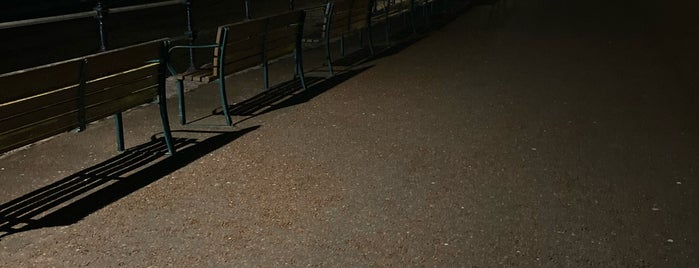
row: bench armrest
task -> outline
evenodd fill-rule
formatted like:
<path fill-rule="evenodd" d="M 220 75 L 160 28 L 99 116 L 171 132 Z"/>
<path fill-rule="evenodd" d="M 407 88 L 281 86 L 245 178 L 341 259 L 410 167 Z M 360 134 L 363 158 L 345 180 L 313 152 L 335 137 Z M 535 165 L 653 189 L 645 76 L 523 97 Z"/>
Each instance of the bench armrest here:
<path fill-rule="evenodd" d="M 168 54 L 171 54 L 173 50 L 180 49 L 207 49 L 216 48 L 220 46 L 217 44 L 206 44 L 204 45 L 181 45 L 170 47 L 168 50 Z M 179 74 L 171 64 L 168 60 L 167 67 L 168 70 L 172 76 Z"/>
<path fill-rule="evenodd" d="M 178 49 L 191 49 L 210 48 L 215 48 L 219 46 L 218 44 L 209 44 L 205 45 L 180 45 L 171 47 L 168 51 L 170 54 L 173 50 Z"/>

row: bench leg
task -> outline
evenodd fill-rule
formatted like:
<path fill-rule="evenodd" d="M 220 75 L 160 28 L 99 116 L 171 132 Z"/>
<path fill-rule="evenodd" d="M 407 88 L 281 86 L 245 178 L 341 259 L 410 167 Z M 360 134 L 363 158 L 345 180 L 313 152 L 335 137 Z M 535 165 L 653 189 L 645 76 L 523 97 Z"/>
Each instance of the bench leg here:
<path fill-rule="evenodd" d="M 177 84 L 178 104 L 178 109 L 180 122 L 181 126 L 186 124 L 186 109 L 184 91 L 184 85 L 183 80 L 177 80 Z"/>
<path fill-rule="evenodd" d="M 326 59 L 329 69 L 330 76 L 333 76 L 334 74 L 330 49 L 330 44 L 328 35 L 326 33 L 325 42 L 325 47 Z"/>
<path fill-rule="evenodd" d="M 114 116 L 115 120 L 116 140 L 117 146 L 117 150 L 122 153 L 125 149 L 124 144 L 123 123 L 122 113 L 116 113 Z"/>
<path fill-rule="evenodd" d="M 388 47 L 389 45 L 390 47 L 390 21 L 389 14 L 390 2 L 388 1 L 386 1 L 386 3 L 384 7 L 385 23 L 385 41 Z"/>
<path fill-rule="evenodd" d="M 230 126 L 232 125 L 232 121 L 229 112 L 227 96 L 225 88 L 225 77 L 221 76 L 219 78 L 219 87 L 221 98 L 222 111 L 225 117 L 227 125 Z"/>
<path fill-rule="evenodd" d="M 269 65 L 267 61 L 265 61 L 262 66 L 263 71 L 263 75 L 264 89 L 267 90 L 269 89 Z"/>
<path fill-rule="evenodd" d="M 297 49 L 295 49 L 295 54 L 294 52 L 295 60 L 295 73 L 296 71 L 295 77 L 297 74 L 299 78 L 303 89 L 307 91 L 307 89 L 303 67 L 302 56 L 302 49 L 298 49 L 302 46 L 298 45 L 297 44 Z"/>
<path fill-rule="evenodd" d="M 163 133 L 164 137 L 168 150 L 168 154 L 172 155 L 176 152 L 173 144 L 173 140 L 169 123 L 169 119 L 168 117 L 166 99 L 164 93 L 160 93 L 158 97 L 158 101 L 160 110 L 161 120 L 163 127 Z"/>
<path fill-rule="evenodd" d="M 344 39 L 345 41 L 344 35 L 340 37 L 340 53 L 341 57 L 344 57 L 345 55 L 345 50 Z"/>
<path fill-rule="evenodd" d="M 370 53 L 371 56 L 375 55 L 374 54 L 373 39 L 371 23 L 370 21 L 369 23 L 366 30 L 367 30 L 368 42 Z"/>

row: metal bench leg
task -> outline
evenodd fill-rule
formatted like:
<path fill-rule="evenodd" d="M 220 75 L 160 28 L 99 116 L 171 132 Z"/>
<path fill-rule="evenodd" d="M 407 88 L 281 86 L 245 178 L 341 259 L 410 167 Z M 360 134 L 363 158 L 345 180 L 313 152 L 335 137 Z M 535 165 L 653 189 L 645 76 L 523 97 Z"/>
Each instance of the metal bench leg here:
<path fill-rule="evenodd" d="M 303 69 L 302 54 L 302 49 L 299 49 L 301 45 L 297 45 L 297 49 L 295 49 L 295 54 L 294 52 L 295 60 L 295 65 L 296 63 L 295 69 L 297 73 L 301 83 L 303 90 L 307 90 L 306 82 L 305 81 L 305 77 Z"/>
<path fill-rule="evenodd" d="M 328 65 L 330 76 L 333 76 L 334 74 L 332 63 L 332 60 L 330 52 L 330 36 L 329 38 L 331 23 L 331 19 L 334 7 L 333 1 L 328 1 L 326 7 L 324 14 L 324 35 L 326 60 Z"/>
<path fill-rule="evenodd" d="M 328 35 L 326 33 L 325 47 L 326 59 L 329 69 L 330 76 L 333 76 L 334 74 L 332 62 L 332 59 L 330 53 L 330 44 Z"/>
<path fill-rule="evenodd" d="M 164 137 L 168 150 L 168 154 L 173 155 L 175 152 L 171 130 L 169 124 L 169 120 L 168 116 L 167 109 L 166 99 L 163 93 L 160 93 L 158 99 L 160 111 L 161 119 L 163 127 L 163 133 Z"/>
<path fill-rule="evenodd" d="M 373 39 L 371 23 L 370 21 L 369 23 L 366 30 L 367 30 L 368 39 L 368 43 L 370 52 L 370 55 L 374 55 Z"/>
<path fill-rule="evenodd" d="M 226 122 L 228 126 L 232 126 L 232 122 L 228 109 L 228 102 L 225 87 L 225 77 L 221 76 L 220 78 L 219 76 L 219 87 L 221 98 L 222 111 L 226 119 Z"/>
<path fill-rule="evenodd" d="M 387 46 L 390 46 L 390 21 L 389 14 L 390 2 L 387 0 L 386 1 L 386 3 L 384 7 L 385 21 L 385 39 Z"/>
<path fill-rule="evenodd" d="M 263 75 L 264 89 L 267 90 L 269 89 L 269 66 L 267 61 L 265 61 L 262 66 L 263 71 Z"/>
<path fill-rule="evenodd" d="M 345 41 L 344 35 L 340 37 L 340 51 L 341 57 L 344 57 L 345 55 L 345 50 L 344 39 Z"/>
<path fill-rule="evenodd" d="M 184 91 L 184 84 L 183 80 L 177 80 L 177 84 L 178 104 L 178 109 L 180 122 L 181 126 L 186 124 L 186 109 Z"/>
<path fill-rule="evenodd" d="M 116 139 L 117 145 L 117 149 L 119 152 L 123 152 L 125 150 L 124 143 L 123 124 L 122 113 L 117 113 L 114 115 L 115 121 Z"/>

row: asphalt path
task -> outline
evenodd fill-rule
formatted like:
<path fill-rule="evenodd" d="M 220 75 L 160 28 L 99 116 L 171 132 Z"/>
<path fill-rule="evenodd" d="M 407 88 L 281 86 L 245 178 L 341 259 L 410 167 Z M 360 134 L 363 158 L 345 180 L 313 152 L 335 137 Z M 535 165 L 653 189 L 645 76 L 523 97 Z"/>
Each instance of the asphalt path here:
<path fill-rule="evenodd" d="M 220 266 L 287 266 L 356 267 L 376 266 L 495 267 L 505 266 L 528 267 L 694 267 L 699 265 L 698 243 L 699 113 L 696 3 L 681 0 L 675 5 L 645 1 L 507 1 L 492 10 L 490 5 L 477 5 L 408 45 L 377 58 L 251 114 L 236 115 L 236 128 L 178 128 L 175 134 L 181 146 L 179 155 L 161 158 L 162 148 L 134 150 L 123 154 L 113 154 L 111 121 L 99 122 L 83 133 L 64 135 L 1 158 L 0 191 L 5 215 L 14 200 L 43 186 L 62 181 L 69 185 L 95 181 L 102 186 L 83 191 L 75 200 L 28 220 L 12 223 L 14 230 L 0 239 L 0 266 L 9 267 Z M 147 137 L 158 131 L 156 108 L 151 106 L 126 113 L 128 146 L 149 145 Z M 260 73 L 250 72 L 228 79 L 240 89 L 229 93 L 238 104 L 256 94 Z M 192 115 L 207 115 L 216 101 L 214 85 L 204 85 L 190 93 Z M 320 66 L 319 51 L 308 51 L 309 65 Z M 143 163 L 123 164 L 122 158 L 142 159 Z M 206 119 L 222 122 L 221 116 Z"/>

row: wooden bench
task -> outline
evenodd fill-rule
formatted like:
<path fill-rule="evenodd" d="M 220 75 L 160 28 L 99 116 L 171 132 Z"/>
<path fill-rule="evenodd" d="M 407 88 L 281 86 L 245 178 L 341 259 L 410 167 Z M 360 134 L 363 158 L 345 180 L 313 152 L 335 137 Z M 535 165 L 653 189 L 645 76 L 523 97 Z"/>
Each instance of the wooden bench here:
<path fill-rule="evenodd" d="M 330 75 L 334 75 L 333 66 L 333 62 L 330 50 L 330 40 L 340 39 L 340 52 L 341 56 L 345 56 L 344 38 L 356 32 L 360 32 L 360 38 L 363 42 L 363 35 L 365 31 L 368 38 L 369 48 L 373 56 L 373 41 L 371 31 L 371 11 L 373 4 L 373 0 L 338 0 L 334 1 L 329 1 L 326 5 L 325 15 L 323 29 L 323 38 L 325 46 L 326 61 L 328 66 Z"/>
<path fill-rule="evenodd" d="M 183 80 L 202 82 L 218 81 L 222 110 L 228 125 L 232 125 L 226 92 L 225 76 L 257 66 L 262 66 L 265 90 L 269 88 L 268 67 L 268 62 L 292 54 L 295 62 L 294 78 L 299 77 L 302 88 L 306 89 L 303 67 L 301 41 L 305 16 L 305 11 L 298 10 L 232 24 L 223 25 L 218 27 L 216 43 L 208 45 L 184 46 L 171 47 L 170 51 L 175 49 L 206 48 L 213 49 L 212 63 L 195 70 L 179 74 L 170 66 L 170 71 L 174 74 L 177 80 L 177 90 L 178 94 L 180 123 L 187 124 L 186 118 Z"/>
<path fill-rule="evenodd" d="M 165 39 L 146 43 L 51 64 L 0 75 L 0 83 L 3 87 L 3 92 L 0 96 L 0 154 L 73 129 L 84 130 L 88 123 L 116 114 L 118 150 L 123 151 L 123 133 L 120 112 L 157 99 L 160 105 L 160 112 L 164 136 L 170 153 L 174 153 L 165 100 L 166 56 Z"/>

